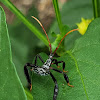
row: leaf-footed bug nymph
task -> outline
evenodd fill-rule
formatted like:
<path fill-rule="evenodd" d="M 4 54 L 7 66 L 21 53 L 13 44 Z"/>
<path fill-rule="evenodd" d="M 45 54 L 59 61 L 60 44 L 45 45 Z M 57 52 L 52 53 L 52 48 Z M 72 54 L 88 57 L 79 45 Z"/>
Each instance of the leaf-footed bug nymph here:
<path fill-rule="evenodd" d="M 32 86 L 30 77 L 28 72 L 28 68 L 26 67 L 31 67 L 31 71 L 32 71 L 37 74 L 45 76 L 50 75 L 55 84 L 54 91 L 53 100 L 56 100 L 58 93 L 58 85 L 56 80 L 52 73 L 51 74 L 50 69 L 63 74 L 64 78 L 68 85 L 68 86 L 73 87 L 73 86 L 69 84 L 69 79 L 66 73 L 65 72 L 67 71 L 64 70 L 65 68 L 65 62 L 63 61 L 58 61 L 55 59 L 53 59 L 54 56 L 61 43 L 66 36 L 70 33 L 79 29 L 74 29 L 65 34 L 66 35 L 62 38 L 54 52 L 52 54 L 52 49 L 50 41 L 46 32 L 43 26 L 39 20 L 33 16 L 31 17 L 33 18 L 39 23 L 43 30 L 46 36 L 49 43 L 50 50 L 50 54 L 47 60 L 46 61 L 45 63 L 44 61 L 40 55 L 38 55 L 40 54 L 36 55 L 35 59 L 34 64 L 29 63 L 25 64 L 24 68 L 24 72 L 25 74 L 30 87 L 30 91 L 32 88 Z M 63 70 L 64 71 L 61 71 L 50 66 L 54 64 L 58 66 L 59 63 L 62 63 L 63 65 Z M 39 58 L 43 64 L 42 66 L 38 66 L 37 63 L 37 58 Z"/>

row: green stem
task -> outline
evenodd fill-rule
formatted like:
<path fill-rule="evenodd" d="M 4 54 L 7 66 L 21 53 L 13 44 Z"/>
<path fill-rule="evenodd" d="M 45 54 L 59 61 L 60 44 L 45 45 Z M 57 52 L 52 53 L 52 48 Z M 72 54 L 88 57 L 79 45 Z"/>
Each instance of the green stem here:
<path fill-rule="evenodd" d="M 92 0 L 93 2 L 92 1 L 93 5 L 94 15 L 94 18 L 100 17 L 99 10 L 99 0 Z"/>
<path fill-rule="evenodd" d="M 0 0 L 3 4 L 9 8 L 20 20 L 32 31 L 40 40 L 42 40 L 45 45 L 48 46 L 49 44 L 47 40 L 42 34 L 31 22 L 27 20 L 25 16 L 13 5 L 9 0 Z"/>
<path fill-rule="evenodd" d="M 58 0 L 51 0 L 53 1 L 53 5 L 55 10 L 56 16 L 58 22 L 59 30 L 60 28 L 60 33 L 62 33 L 62 29 L 63 25 L 61 19 L 61 17 L 58 5 Z"/>

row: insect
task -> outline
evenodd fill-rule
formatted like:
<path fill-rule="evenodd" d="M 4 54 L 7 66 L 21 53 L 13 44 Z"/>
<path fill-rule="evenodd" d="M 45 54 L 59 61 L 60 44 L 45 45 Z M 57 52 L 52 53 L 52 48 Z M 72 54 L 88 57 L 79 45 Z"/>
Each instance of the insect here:
<path fill-rule="evenodd" d="M 62 38 L 54 52 L 52 54 L 52 49 L 50 41 L 46 32 L 43 26 L 39 20 L 33 16 L 31 17 L 33 18 L 39 23 L 43 30 L 46 36 L 49 43 L 50 50 L 50 54 L 48 58 L 44 63 L 44 61 L 40 55 L 38 55 L 40 54 L 36 55 L 35 59 L 34 64 L 28 63 L 25 64 L 24 68 L 24 72 L 25 74 L 30 87 L 30 90 L 32 90 L 32 86 L 30 77 L 28 72 L 28 68 L 26 67 L 31 67 L 31 71 L 32 71 L 40 75 L 41 75 L 45 76 L 50 75 L 55 84 L 54 91 L 53 100 L 56 100 L 58 93 L 58 87 L 57 80 L 56 79 L 50 71 L 50 70 L 54 70 L 55 71 L 63 74 L 64 78 L 68 85 L 68 86 L 73 87 L 73 86 L 69 84 L 69 79 L 66 73 L 65 72 L 67 71 L 64 70 L 65 68 L 65 62 L 63 61 L 58 61 L 55 59 L 53 59 L 54 56 L 61 43 L 66 36 L 70 33 L 79 29 L 74 29 L 65 34 L 66 35 Z M 63 65 L 63 71 L 56 69 L 50 66 L 54 64 L 58 66 L 59 63 L 62 63 Z M 43 64 L 42 66 L 37 66 L 37 58 L 39 58 Z"/>

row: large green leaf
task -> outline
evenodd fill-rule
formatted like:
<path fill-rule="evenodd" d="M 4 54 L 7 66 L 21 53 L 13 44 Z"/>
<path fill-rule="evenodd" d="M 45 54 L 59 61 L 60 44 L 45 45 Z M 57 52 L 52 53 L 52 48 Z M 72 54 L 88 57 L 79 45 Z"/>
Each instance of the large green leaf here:
<path fill-rule="evenodd" d="M 15 66 L 13 62 L 12 61 L 11 46 L 10 42 L 7 28 L 5 15 L 3 10 L 0 6 L 0 100 L 26 100 L 26 96 L 24 92 L 23 87 L 16 72 Z"/>
<path fill-rule="evenodd" d="M 99 18 L 95 20 L 90 24 L 90 25 L 84 37 L 79 39 L 79 40 L 76 41 L 74 49 L 71 51 L 73 56 L 75 57 L 73 58 L 76 63 L 76 67 L 79 74 L 80 74 L 81 80 L 83 82 L 83 86 L 85 91 L 85 93 L 87 96 L 89 100 L 99 100 L 100 96 L 99 94 L 100 86 L 99 87 L 100 83 L 100 75 L 99 77 L 100 71 L 100 53 L 99 55 L 100 51 L 100 18 Z"/>
<path fill-rule="evenodd" d="M 62 75 L 56 72 L 52 71 L 53 74 L 57 80 L 59 88 L 59 92 L 57 100 L 99 100 L 100 96 L 100 53 L 100 19 L 95 19 L 90 25 L 85 35 L 76 41 L 75 44 L 74 48 L 70 51 L 67 51 L 65 55 L 61 57 L 57 58 L 57 60 L 62 61 L 62 60 L 65 61 L 66 65 L 65 71 L 66 70 L 68 70 L 68 74 L 70 82 L 70 84 L 74 85 L 74 87 L 72 88 L 67 86 L 67 84 Z M 40 76 L 36 74 L 33 73 L 32 80 L 33 89 L 32 94 L 33 94 L 34 100 L 52 100 L 53 96 L 54 83 L 53 82 L 51 77 L 49 76 Z M 42 53 L 40 54 L 44 60 L 45 61 L 48 57 L 46 54 Z M 40 61 L 36 64 L 40 65 Z M 62 68 L 59 69 L 62 70 Z M 61 64 L 60 66 L 62 66 Z M 55 65 L 54 67 L 56 67 Z"/>

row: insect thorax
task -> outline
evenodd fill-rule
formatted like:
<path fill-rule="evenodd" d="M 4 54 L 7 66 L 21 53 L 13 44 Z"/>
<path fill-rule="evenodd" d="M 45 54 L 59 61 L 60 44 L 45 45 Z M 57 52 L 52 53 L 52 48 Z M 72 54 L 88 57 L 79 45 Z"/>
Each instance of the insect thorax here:
<path fill-rule="evenodd" d="M 51 65 L 52 60 L 50 58 L 46 60 L 46 61 L 42 67 L 45 68 L 49 69 L 49 68 Z"/>

